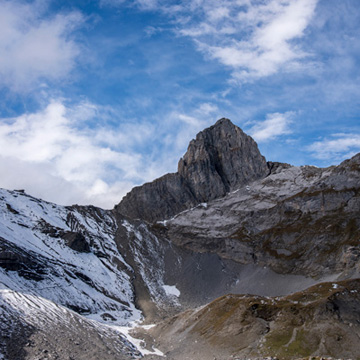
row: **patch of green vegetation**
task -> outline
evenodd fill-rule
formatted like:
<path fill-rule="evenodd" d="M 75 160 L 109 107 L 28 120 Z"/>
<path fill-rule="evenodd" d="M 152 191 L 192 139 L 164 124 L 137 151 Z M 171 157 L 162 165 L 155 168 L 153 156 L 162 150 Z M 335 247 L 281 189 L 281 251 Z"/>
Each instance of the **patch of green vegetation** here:
<path fill-rule="evenodd" d="M 267 353 L 275 354 L 278 358 L 282 359 L 286 359 L 298 357 L 308 357 L 318 349 L 320 342 L 320 337 L 313 332 L 305 330 L 306 329 L 293 328 L 293 331 L 297 331 L 294 339 L 292 339 L 293 335 L 291 329 L 287 328 L 287 333 L 283 330 L 279 332 L 271 333 L 265 338 L 266 340 L 264 345 Z"/>
<path fill-rule="evenodd" d="M 268 348 L 276 350 L 279 349 L 289 343 L 290 340 L 292 336 L 292 332 L 287 329 L 286 329 L 278 331 L 269 333 L 270 334 L 266 336 L 266 342 L 265 344 Z"/>
<path fill-rule="evenodd" d="M 252 302 L 251 301 L 249 310 L 255 317 L 260 318 L 266 321 L 272 321 L 275 316 L 279 310 L 278 307 L 271 304 L 268 304 L 263 298 L 261 302 L 258 301 Z"/>
<path fill-rule="evenodd" d="M 317 350 L 319 346 L 320 340 L 319 335 L 301 329 L 297 332 L 295 340 L 289 344 L 287 348 L 287 352 L 291 355 L 298 356 L 309 356 Z"/>

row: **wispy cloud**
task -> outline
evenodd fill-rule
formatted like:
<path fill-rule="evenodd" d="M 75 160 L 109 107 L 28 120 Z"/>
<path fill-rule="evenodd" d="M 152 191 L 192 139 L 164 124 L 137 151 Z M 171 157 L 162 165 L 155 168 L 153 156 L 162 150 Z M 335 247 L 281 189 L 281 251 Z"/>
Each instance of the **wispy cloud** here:
<path fill-rule="evenodd" d="M 294 112 L 288 112 L 284 113 L 275 113 L 266 115 L 266 120 L 260 122 L 256 122 L 248 131 L 251 136 L 258 142 L 265 142 L 273 139 L 282 135 L 293 133 L 290 127 L 294 114 Z"/>
<path fill-rule="evenodd" d="M 76 58 L 79 54 L 79 47 L 71 36 L 72 31 L 85 21 L 79 12 L 71 12 L 64 14 L 58 14 L 50 18 L 41 18 L 46 9 L 43 2 L 26 3 L 22 2 L 0 0 L 0 88 L 5 86 L 15 91 L 31 91 L 35 82 L 37 86 L 43 81 L 64 79 L 74 67 Z"/>
<path fill-rule="evenodd" d="M 311 152 L 313 157 L 318 159 L 325 160 L 335 160 L 340 161 L 345 159 L 351 157 L 360 151 L 360 135 L 356 134 L 347 134 L 342 133 L 338 134 L 334 134 L 330 137 L 315 142 L 306 148 Z"/>
<path fill-rule="evenodd" d="M 268 0 L 264 1 L 244 0 L 195 0 L 174 5 L 170 2 L 150 0 L 139 0 L 135 2 L 146 10 L 158 10 L 173 18 L 177 34 L 181 36 L 187 36 L 194 40 L 198 49 L 209 57 L 232 69 L 233 77 L 236 81 L 244 82 L 274 74 L 283 69 L 298 69 L 309 55 L 301 47 L 297 40 L 305 35 L 305 31 L 313 17 L 318 0 Z"/>
<path fill-rule="evenodd" d="M 219 112 L 218 106 L 212 103 L 207 102 L 199 105 L 198 109 L 195 111 L 202 116 L 213 115 Z"/>
<path fill-rule="evenodd" d="M 209 103 L 203 103 L 198 108 L 188 112 L 182 111 L 173 111 L 168 116 L 168 121 L 171 127 L 164 136 L 166 137 L 165 147 L 167 147 L 166 152 L 172 155 L 171 160 L 172 164 L 175 165 L 183 154 L 192 138 L 194 138 L 197 133 L 214 122 L 214 112 L 218 109 Z"/>
<path fill-rule="evenodd" d="M 290 1 L 268 1 L 263 3 L 248 2 L 245 6 L 245 10 L 233 6 L 228 8 L 228 14 L 234 14 L 216 27 L 210 23 L 211 16 L 207 22 L 200 24 L 204 28 L 206 24 L 211 26 L 214 35 L 204 39 L 199 35 L 193 36 L 197 43 L 200 50 L 229 67 L 233 69 L 233 75 L 234 79 L 242 82 L 275 74 L 282 69 L 302 60 L 307 56 L 295 40 L 303 36 L 306 28 L 315 10 L 317 0 L 294 0 Z"/>

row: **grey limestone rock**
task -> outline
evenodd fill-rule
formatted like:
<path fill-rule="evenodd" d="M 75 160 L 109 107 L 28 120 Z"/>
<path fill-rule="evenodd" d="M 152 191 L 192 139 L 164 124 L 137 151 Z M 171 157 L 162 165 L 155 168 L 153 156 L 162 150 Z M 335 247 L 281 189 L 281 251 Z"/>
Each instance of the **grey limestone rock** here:
<path fill-rule="evenodd" d="M 230 193 L 226 197 L 208 202 L 206 206 L 198 206 L 177 216 L 166 222 L 167 234 L 172 242 L 197 252 L 213 252 L 224 258 L 228 258 L 244 264 L 254 263 L 263 266 L 268 266 L 276 272 L 286 274 L 292 273 L 315 277 L 336 274 L 343 276 L 357 276 L 359 270 L 360 208 L 360 153 L 336 166 L 323 169 L 310 166 L 294 167 L 282 166 L 265 178 L 257 180 Z"/>
<path fill-rule="evenodd" d="M 224 196 L 229 192 L 240 186 L 268 175 L 269 169 L 265 159 L 259 152 L 256 142 L 228 119 L 223 118 L 217 121 L 216 124 L 202 131 L 190 142 L 187 152 L 178 162 L 178 173 L 168 174 L 154 181 L 135 188 L 125 196 L 116 209 L 121 214 L 133 218 L 139 218 L 152 222 L 167 219 L 184 210 L 201 203 Z"/>
<path fill-rule="evenodd" d="M 267 175 L 269 171 L 265 158 L 260 154 L 256 142 L 228 119 L 220 119 L 215 125 L 199 133 L 194 140 L 190 142 L 187 152 L 179 162 L 178 167 L 178 172 L 180 176 L 186 179 L 197 200 L 200 202 L 211 200 L 226 195 L 226 193 L 241 185 L 248 183 L 256 179 L 261 178 Z"/>

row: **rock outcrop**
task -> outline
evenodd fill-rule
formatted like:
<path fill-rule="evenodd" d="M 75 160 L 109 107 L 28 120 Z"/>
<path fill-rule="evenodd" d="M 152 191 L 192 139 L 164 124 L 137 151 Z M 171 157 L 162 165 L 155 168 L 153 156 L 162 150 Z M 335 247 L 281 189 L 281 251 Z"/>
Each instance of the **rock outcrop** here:
<path fill-rule="evenodd" d="M 360 231 L 359 213 L 360 209 L 360 153 L 351 159 L 345 161 L 339 165 L 324 169 L 309 166 L 284 168 L 277 170 L 266 178 L 254 181 L 248 186 L 244 186 L 222 198 L 209 202 L 206 207 L 199 206 L 183 213 L 166 222 L 166 233 L 171 242 L 197 252 L 211 252 L 243 264 L 257 264 L 261 266 L 268 266 L 278 273 L 287 274 L 300 274 L 315 277 L 341 273 L 345 277 L 360 273 L 360 251 L 359 247 Z"/>
<path fill-rule="evenodd" d="M 150 222 L 167 219 L 182 211 L 198 204 L 224 196 L 228 192 L 257 179 L 263 178 L 269 174 L 269 168 L 264 157 L 260 154 L 256 142 L 228 119 L 223 118 L 219 120 L 212 126 L 197 134 L 196 138 L 190 142 L 187 152 L 179 161 L 177 173 L 168 174 L 154 181 L 135 188 L 127 194 L 116 208 L 117 212 L 128 217 L 146 220 Z"/>

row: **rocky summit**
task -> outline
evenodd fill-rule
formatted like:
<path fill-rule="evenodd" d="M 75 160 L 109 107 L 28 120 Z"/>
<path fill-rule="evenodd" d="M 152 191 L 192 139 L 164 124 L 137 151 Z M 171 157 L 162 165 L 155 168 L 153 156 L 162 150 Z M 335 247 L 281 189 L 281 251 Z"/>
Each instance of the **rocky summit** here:
<path fill-rule="evenodd" d="M 360 328 L 360 153 L 336 166 L 322 169 L 311 166 L 298 167 L 276 162 L 267 162 L 260 153 L 254 140 L 227 119 L 220 119 L 216 124 L 202 131 L 190 143 L 187 151 L 178 163 L 178 171 L 132 189 L 113 210 L 104 210 L 91 206 L 60 206 L 33 197 L 22 190 L 0 190 L 0 359 L 10 360 L 25 359 L 149 359 L 194 360 L 335 358 L 359 359 Z"/>
<path fill-rule="evenodd" d="M 120 214 L 134 218 L 139 218 L 150 222 L 167 219 L 182 211 L 198 204 L 224 196 L 228 192 L 257 179 L 263 178 L 269 174 L 269 167 L 264 157 L 260 154 L 256 142 L 228 119 L 223 118 L 219 120 L 212 126 L 197 134 L 196 138 L 190 142 L 187 152 L 178 162 L 178 173 L 168 174 L 154 181 L 135 188 L 125 196 L 116 209 Z"/>

